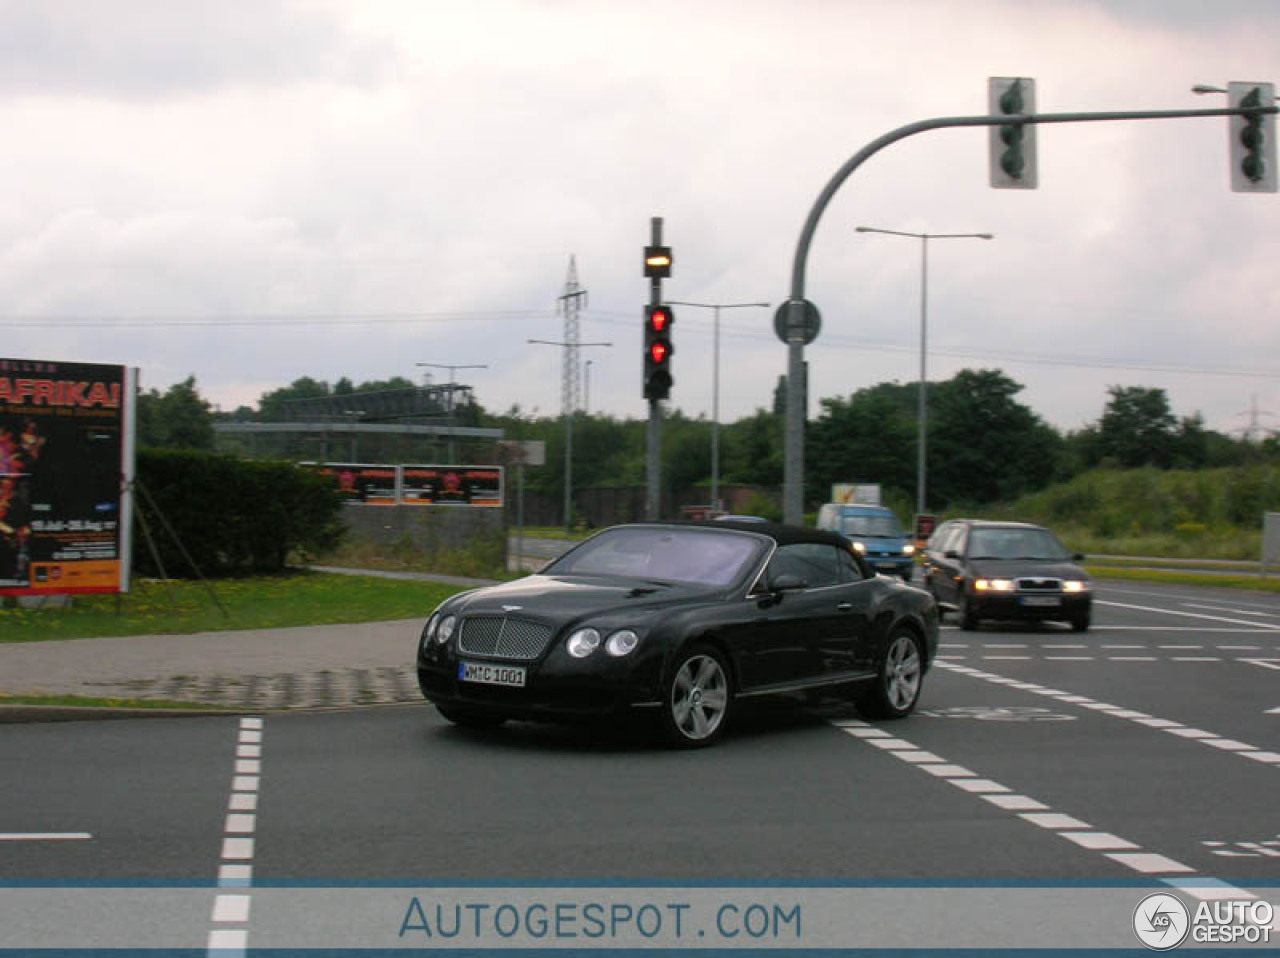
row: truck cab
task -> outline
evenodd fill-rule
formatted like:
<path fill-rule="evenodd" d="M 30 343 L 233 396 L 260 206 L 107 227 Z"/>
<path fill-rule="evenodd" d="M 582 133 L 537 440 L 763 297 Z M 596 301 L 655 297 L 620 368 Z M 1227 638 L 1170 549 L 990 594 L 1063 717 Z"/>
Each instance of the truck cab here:
<path fill-rule="evenodd" d="M 857 550 L 878 573 L 898 575 L 905 581 L 911 581 L 914 564 L 914 547 L 907 538 L 892 511 L 884 506 L 867 504 L 827 503 L 820 508 L 817 519 L 817 528 L 838 533 L 851 540 Z"/>

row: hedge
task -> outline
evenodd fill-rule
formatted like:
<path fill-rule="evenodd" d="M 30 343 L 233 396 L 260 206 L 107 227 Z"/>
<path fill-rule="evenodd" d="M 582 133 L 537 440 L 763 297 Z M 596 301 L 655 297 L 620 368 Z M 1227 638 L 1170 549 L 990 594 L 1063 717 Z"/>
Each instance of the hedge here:
<path fill-rule="evenodd" d="M 199 575 L 220 577 L 284 571 L 291 553 L 302 550 L 318 551 L 334 546 L 343 534 L 341 498 L 331 481 L 286 462 L 241 459 L 223 454 L 189 451 L 141 450 L 137 457 L 133 567 L 137 574 L 187 578 Z"/>

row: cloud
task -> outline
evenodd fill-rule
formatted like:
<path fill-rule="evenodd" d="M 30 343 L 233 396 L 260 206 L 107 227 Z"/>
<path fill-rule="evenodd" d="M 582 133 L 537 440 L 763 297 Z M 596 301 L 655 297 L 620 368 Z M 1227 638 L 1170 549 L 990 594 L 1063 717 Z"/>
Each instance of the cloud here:
<path fill-rule="evenodd" d="M 701 302 L 784 301 L 804 215 L 836 169 L 871 139 L 919 118 L 982 112 L 987 75 L 1035 76 L 1042 111 L 1206 107 L 1189 85 L 1268 75 L 1280 9 L 1253 3 L 1218 3 L 1211 19 L 1183 6 L 1111 2 L 762 2 L 628 5 L 514 0 L 481 4 L 389 3 L 217 6 L 136 3 L 0 5 L 0 116 L 10 145 L 0 156 L 0 177 L 20 185 L 0 207 L 0 317 L 12 355 L 138 363 L 152 385 L 195 375 L 205 394 L 230 407 L 299 377 L 370 379 L 421 375 L 420 361 L 488 364 L 468 377 L 483 405 L 559 411 L 560 356 L 525 340 L 562 335 L 555 309 L 571 255 L 590 296 L 581 338 L 615 343 L 593 353 L 592 408 L 639 417 L 640 317 L 649 290 L 639 271 L 651 216 L 661 216 L 677 262 L 666 296 Z M 985 131 L 953 129 L 911 137 L 876 155 L 836 193 L 814 238 L 805 293 L 821 308 L 825 329 L 807 355 L 815 398 L 918 375 L 920 249 L 908 240 L 854 233 L 857 224 L 912 231 L 992 231 L 997 239 L 932 244 L 929 274 L 929 375 L 943 379 L 962 367 L 999 367 L 1028 387 L 1022 397 L 1050 422 L 1073 427 L 1099 415 L 1110 383 L 1167 386 L 1174 408 L 1226 429 L 1256 390 L 1267 405 L 1267 371 L 1277 350 L 1275 198 L 1228 192 L 1225 119 L 1041 127 L 1039 191 L 990 190 Z M 721 416 L 731 419 L 768 405 L 786 353 L 772 332 L 773 309 L 727 311 L 722 317 Z M 688 307 L 678 313 L 675 402 L 691 416 L 711 412 L 712 314 Z"/>
<path fill-rule="evenodd" d="M 385 43 L 371 43 L 347 34 L 333 14 L 314 4 L 259 0 L 251 4 L 208 4 L 183 0 L 124 0 L 112 3 L 84 3 L 77 0 L 52 0 L 36 3 L 8 0 L 0 5 L 0 91 L 37 96 L 73 96 L 95 98 L 164 98 L 235 87 L 271 85 L 324 78 L 328 82 L 370 84 L 387 71 L 391 47 Z"/>

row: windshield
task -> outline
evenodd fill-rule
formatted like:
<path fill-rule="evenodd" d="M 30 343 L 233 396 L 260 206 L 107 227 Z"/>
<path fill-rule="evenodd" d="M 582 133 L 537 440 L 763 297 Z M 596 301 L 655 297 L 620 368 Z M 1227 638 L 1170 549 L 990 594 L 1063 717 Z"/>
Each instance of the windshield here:
<path fill-rule="evenodd" d="M 747 567 L 763 548 L 759 540 L 741 533 L 679 529 L 635 527 L 618 527 L 599 534 L 541 570 L 544 575 L 610 575 L 723 586 L 731 583 L 747 572 Z"/>
<path fill-rule="evenodd" d="M 972 531 L 969 539 L 968 554 L 971 558 L 1062 560 L 1069 558 L 1069 554 L 1048 529 L 1009 529 L 980 529 Z"/>
<path fill-rule="evenodd" d="M 841 519 L 841 531 L 844 535 L 852 537 L 901 537 L 901 531 L 895 519 L 891 516 L 867 515 L 863 516 L 846 516 Z"/>

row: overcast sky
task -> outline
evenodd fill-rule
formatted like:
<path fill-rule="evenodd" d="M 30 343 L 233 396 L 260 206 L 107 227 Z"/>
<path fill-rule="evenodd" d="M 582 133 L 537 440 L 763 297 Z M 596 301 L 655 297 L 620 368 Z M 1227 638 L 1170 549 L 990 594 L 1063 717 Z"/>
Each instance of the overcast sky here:
<path fill-rule="evenodd" d="M 588 296 L 580 340 L 614 345 L 590 349 L 590 410 L 641 418 L 642 248 L 658 215 L 676 259 L 666 298 L 713 303 L 786 300 L 799 230 L 820 191 L 845 160 L 882 133 L 926 117 L 985 113 L 987 76 L 1034 76 L 1041 113 L 1225 106 L 1225 97 L 1191 95 L 1192 84 L 1280 80 L 1280 4 L 1269 0 L 709 0 L 232 2 L 165 0 L 0 1 L 0 318 L 3 356 L 138 365 L 144 386 L 161 389 L 192 374 L 208 399 L 227 410 L 304 375 L 326 380 L 449 377 L 418 362 L 489 367 L 457 372 L 486 408 L 559 413 L 562 350 L 525 341 L 563 338 L 556 307 L 572 256 Z M 1225 118 L 1050 126 L 1039 129 L 1039 190 L 991 190 L 985 129 L 927 132 L 887 148 L 852 176 L 825 212 L 808 262 L 808 295 L 823 313 L 823 333 L 809 349 L 813 403 L 880 382 L 919 380 L 920 241 L 854 232 L 857 225 L 916 232 L 992 232 L 996 239 L 932 241 L 929 259 L 929 379 L 944 380 L 963 368 L 997 368 L 1027 387 L 1020 398 L 1050 423 L 1072 430 L 1099 418 L 1111 384 L 1164 387 L 1178 416 L 1200 414 L 1219 431 L 1280 425 L 1280 196 L 1230 193 Z M 722 312 L 721 419 L 732 420 L 767 405 L 787 359 L 768 308 Z M 677 310 L 674 404 L 691 416 L 711 414 L 712 311 Z"/>

